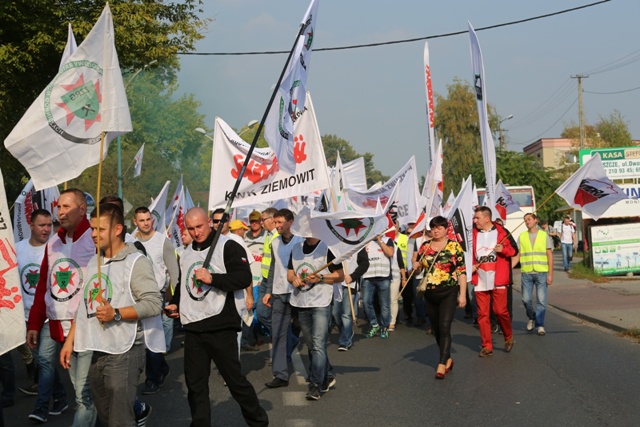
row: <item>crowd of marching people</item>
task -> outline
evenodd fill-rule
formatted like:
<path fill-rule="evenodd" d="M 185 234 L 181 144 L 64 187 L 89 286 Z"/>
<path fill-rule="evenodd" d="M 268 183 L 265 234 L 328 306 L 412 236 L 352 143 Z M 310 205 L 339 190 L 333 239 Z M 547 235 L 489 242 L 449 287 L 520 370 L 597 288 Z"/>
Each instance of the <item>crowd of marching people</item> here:
<path fill-rule="evenodd" d="M 58 224 L 53 224 L 51 212 L 41 209 L 33 211 L 30 220 L 31 237 L 16 246 L 27 326 L 26 344 L 17 349 L 32 382 L 17 388 L 23 393 L 34 396 L 34 408 L 27 418 L 40 424 L 68 410 L 75 399 L 73 426 L 145 425 L 152 409 L 143 398 L 158 391 L 171 371 L 163 356 L 170 350 L 175 326 L 184 333 L 184 371 L 193 426 L 210 426 L 212 418 L 209 392 L 210 362 L 213 361 L 249 426 L 268 426 L 269 419 L 256 394 L 255 388 L 241 372 L 240 352 L 268 348 L 273 379 L 264 384 L 269 390 L 289 386 L 292 353 L 304 342 L 309 355 L 307 400 L 316 401 L 336 386 L 337 379 L 327 352 L 331 330 L 337 328 L 337 352 L 353 351 L 359 318 L 363 339 L 391 339 L 399 323 L 423 328 L 435 337 L 439 350 L 435 378 L 443 380 L 455 365 L 451 357 L 452 323 L 456 309 L 465 308 L 465 317 L 479 326 L 481 358 L 493 356 L 494 334 L 502 334 L 505 353 L 513 350 L 511 294 L 512 268 L 520 262 L 522 270 L 522 297 L 528 320 L 527 329 L 545 335 L 546 288 L 553 281 L 552 237 L 541 228 L 534 213 L 525 216 L 526 231 L 515 238 L 495 219 L 489 207 L 475 208 L 471 266 L 465 260 L 465 252 L 446 218 L 438 215 L 416 229 L 416 221 L 374 236 L 344 262 L 335 264 L 332 249 L 315 235 L 295 235 L 296 214 L 288 209 L 269 208 L 229 220 L 222 208 L 209 213 L 197 207 L 188 210 L 184 218 L 183 247 L 175 249 L 166 234 L 154 230 L 154 217 L 147 207 L 135 208 L 131 235 L 125 224 L 122 201 L 116 196 L 106 196 L 88 216 L 85 194 L 76 188 L 62 191 L 58 203 Z M 3 383 L 2 406 L 11 407 L 16 390 L 11 352 L 2 357 Z M 75 397 L 68 397 L 61 378 L 69 374 Z M 531 302 L 535 287 L 536 306 Z M 140 387 L 141 372 L 146 380 Z"/>

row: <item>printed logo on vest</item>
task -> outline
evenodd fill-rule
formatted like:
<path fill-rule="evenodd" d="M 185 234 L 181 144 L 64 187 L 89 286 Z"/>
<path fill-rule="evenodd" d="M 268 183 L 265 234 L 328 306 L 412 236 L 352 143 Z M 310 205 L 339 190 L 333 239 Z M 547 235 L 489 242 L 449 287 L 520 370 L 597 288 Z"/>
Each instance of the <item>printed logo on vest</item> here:
<path fill-rule="evenodd" d="M 30 296 L 34 296 L 37 285 L 40 275 L 40 265 L 34 263 L 30 263 L 24 266 L 20 272 L 21 282 L 23 291 Z"/>
<path fill-rule="evenodd" d="M 210 286 L 200 281 L 195 278 L 195 270 L 202 268 L 203 261 L 197 261 L 190 266 L 187 272 L 187 281 L 186 289 L 190 297 L 195 301 L 202 301 L 208 294 L 213 288 Z M 215 273 L 213 269 L 210 265 L 208 271 L 213 274 Z"/>
<path fill-rule="evenodd" d="M 100 274 L 102 280 L 98 281 L 98 275 L 96 272 L 89 280 L 83 291 L 83 298 L 87 313 L 87 318 L 91 318 L 96 316 L 96 309 L 106 301 L 111 302 L 113 295 L 112 283 L 107 275 L 103 273 Z"/>
<path fill-rule="evenodd" d="M 78 263 L 72 259 L 68 258 L 62 258 L 55 261 L 51 270 L 53 273 L 51 277 L 52 284 L 51 287 L 50 292 L 53 299 L 59 302 L 64 302 L 70 300 L 79 292 L 83 282 L 83 273 Z"/>

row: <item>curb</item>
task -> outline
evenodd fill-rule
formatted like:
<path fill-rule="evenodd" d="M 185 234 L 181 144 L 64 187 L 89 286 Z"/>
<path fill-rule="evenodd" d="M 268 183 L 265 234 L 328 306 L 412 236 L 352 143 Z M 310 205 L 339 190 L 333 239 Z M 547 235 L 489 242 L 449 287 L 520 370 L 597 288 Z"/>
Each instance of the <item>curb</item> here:
<path fill-rule="evenodd" d="M 620 333 L 625 332 L 627 329 L 605 321 L 586 315 L 582 313 L 569 310 L 549 303 L 550 306 L 563 312 L 572 315 L 588 322 L 596 324 L 600 326 L 614 331 Z"/>

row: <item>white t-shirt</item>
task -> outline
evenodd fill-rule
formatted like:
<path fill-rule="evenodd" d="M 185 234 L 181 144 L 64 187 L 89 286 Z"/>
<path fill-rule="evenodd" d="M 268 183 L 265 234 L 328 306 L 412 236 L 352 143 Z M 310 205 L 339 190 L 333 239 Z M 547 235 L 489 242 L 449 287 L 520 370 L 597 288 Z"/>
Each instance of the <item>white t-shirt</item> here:
<path fill-rule="evenodd" d="M 573 238 L 572 236 L 575 231 L 575 230 L 574 226 L 570 224 L 565 224 L 563 222 L 560 228 L 561 234 L 561 243 L 573 244 Z"/>

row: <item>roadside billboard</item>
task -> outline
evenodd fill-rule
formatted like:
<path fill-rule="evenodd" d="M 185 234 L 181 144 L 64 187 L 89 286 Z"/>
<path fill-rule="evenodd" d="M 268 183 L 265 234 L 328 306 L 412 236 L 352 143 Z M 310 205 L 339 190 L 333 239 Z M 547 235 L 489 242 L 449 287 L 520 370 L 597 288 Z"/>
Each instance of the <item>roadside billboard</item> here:
<path fill-rule="evenodd" d="M 594 271 L 604 275 L 621 275 L 629 273 L 640 273 L 640 223 L 594 226 L 590 227 L 591 237 L 591 253 Z"/>

